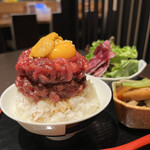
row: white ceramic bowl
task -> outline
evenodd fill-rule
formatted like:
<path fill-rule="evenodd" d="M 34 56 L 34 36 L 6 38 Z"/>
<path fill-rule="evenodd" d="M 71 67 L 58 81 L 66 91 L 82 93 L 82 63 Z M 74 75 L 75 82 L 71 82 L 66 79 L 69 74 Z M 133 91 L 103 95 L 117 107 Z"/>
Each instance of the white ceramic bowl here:
<path fill-rule="evenodd" d="M 124 79 L 136 79 L 140 73 L 144 70 L 147 64 L 144 60 L 140 59 L 142 60 L 139 60 L 138 72 L 136 72 L 136 73 L 132 75 L 127 77 L 113 78 L 106 78 L 100 77 L 100 79 L 104 81 L 111 87 L 112 82 L 117 81 Z"/>
<path fill-rule="evenodd" d="M 73 134 L 80 131 L 82 129 L 86 127 L 90 122 L 92 118 L 98 114 L 103 110 L 104 110 L 109 103 L 111 99 L 112 95 L 111 91 L 108 85 L 103 81 L 96 77 L 90 76 L 92 75 L 87 75 L 87 79 L 89 79 L 94 85 L 95 86 L 99 102 L 100 102 L 100 107 L 97 112 L 82 119 L 77 120 L 68 122 L 56 123 L 30 123 L 32 122 L 23 121 L 17 118 L 17 117 L 15 114 L 15 105 L 17 90 L 16 86 L 14 84 L 7 88 L 3 93 L 0 100 L 0 105 L 2 110 L 7 116 L 16 121 L 24 128 L 30 132 L 51 137 L 52 140 L 52 138 L 55 140 L 61 140 L 70 137 L 72 133 Z M 57 139 L 54 137 L 58 137 Z"/>

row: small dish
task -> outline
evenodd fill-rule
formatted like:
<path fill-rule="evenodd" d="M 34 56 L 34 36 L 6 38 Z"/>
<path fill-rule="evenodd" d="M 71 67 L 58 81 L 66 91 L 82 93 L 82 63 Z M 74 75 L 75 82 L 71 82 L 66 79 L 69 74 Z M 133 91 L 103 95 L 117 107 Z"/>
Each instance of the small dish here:
<path fill-rule="evenodd" d="M 138 72 L 136 72 L 136 73 L 132 75 L 127 77 L 113 78 L 106 78 L 100 77 L 100 79 L 104 81 L 111 87 L 112 82 L 117 81 L 124 79 L 136 79 L 140 73 L 144 70 L 147 64 L 144 60 L 140 59 L 142 60 L 139 60 Z"/>
<path fill-rule="evenodd" d="M 104 110 L 109 103 L 111 99 L 112 95 L 111 91 L 108 85 L 103 81 L 96 77 L 95 77 L 88 75 L 87 74 L 87 79 L 91 81 L 95 87 L 100 105 L 99 109 L 94 113 L 81 119 L 73 121 L 57 123 L 35 123 L 19 120 L 21 119 L 18 119 L 15 113 L 15 104 L 16 100 L 17 90 L 16 86 L 14 84 L 7 88 L 3 93 L 0 100 L 0 105 L 2 110 L 7 116 L 16 121 L 24 128 L 28 131 L 34 133 L 41 135 L 43 135 L 49 137 L 50 139 L 57 140 L 62 140 L 66 139 L 70 137 L 84 128 L 89 125 L 89 124 L 93 118 L 103 110 Z"/>
<path fill-rule="evenodd" d="M 134 103 L 125 102 L 121 100 L 117 97 L 117 91 L 116 89 L 122 86 L 122 83 L 126 81 L 131 82 L 135 80 L 119 80 L 121 81 L 114 82 L 112 83 L 113 97 L 114 102 L 116 111 L 117 117 L 119 121 L 120 122 L 126 126 L 130 128 L 141 129 L 150 129 L 150 107 L 142 106 L 138 106 L 137 104 L 139 103 L 132 102 Z"/>

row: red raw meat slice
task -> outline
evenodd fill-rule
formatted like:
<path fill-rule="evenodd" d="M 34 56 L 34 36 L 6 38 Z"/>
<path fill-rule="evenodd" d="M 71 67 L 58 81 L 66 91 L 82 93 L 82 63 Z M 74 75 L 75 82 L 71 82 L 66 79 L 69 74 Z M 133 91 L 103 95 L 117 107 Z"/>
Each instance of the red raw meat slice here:
<path fill-rule="evenodd" d="M 97 77 L 97 75 L 101 76 L 107 69 L 109 66 L 109 60 L 114 57 L 115 57 L 115 53 L 111 51 L 110 47 L 110 43 L 106 40 L 103 44 L 101 44 L 98 46 L 96 48 L 94 52 L 94 56 L 91 60 L 90 58 L 89 64 L 89 68 L 87 72 L 89 74 L 93 74 L 94 76 L 94 73 Z M 98 70 L 102 70 L 100 71 L 98 72 L 100 73 L 95 73 L 95 71 L 97 72 Z M 102 67 L 102 69 L 99 68 Z"/>
<path fill-rule="evenodd" d="M 98 77 L 102 75 L 107 69 L 109 65 L 109 60 L 108 60 L 104 63 L 106 64 L 104 64 L 95 71 L 93 75 L 96 77 Z"/>
<path fill-rule="evenodd" d="M 89 64 L 89 68 L 87 72 L 89 72 L 90 74 L 91 70 L 91 69 L 95 68 L 100 62 L 101 64 L 102 59 L 106 57 L 108 55 L 103 53 L 107 53 L 102 50 L 98 52 L 97 55 L 95 55 L 91 60 L 90 58 Z M 99 45 L 98 48 L 100 47 Z"/>
<path fill-rule="evenodd" d="M 96 69 L 105 63 L 106 59 L 104 58 L 105 59 L 100 59 L 102 60 L 98 59 L 100 60 L 98 64 L 86 73 L 90 74 L 94 73 Z M 95 59 L 95 61 L 96 61 L 96 60 Z"/>
<path fill-rule="evenodd" d="M 96 47 L 95 52 L 94 50 L 94 55 L 98 55 L 97 54 L 99 51 L 99 46 L 104 52 L 104 49 L 110 50 L 110 42 L 106 40 L 106 41 L 103 42 L 103 43 Z"/>

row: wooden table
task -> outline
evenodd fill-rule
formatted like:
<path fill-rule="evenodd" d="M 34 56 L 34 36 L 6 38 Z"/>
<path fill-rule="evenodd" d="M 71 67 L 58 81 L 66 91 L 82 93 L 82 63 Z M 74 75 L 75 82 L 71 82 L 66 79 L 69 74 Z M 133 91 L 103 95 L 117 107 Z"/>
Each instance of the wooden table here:
<path fill-rule="evenodd" d="M 0 116 L 0 150 L 42 150 L 51 150 L 49 149 L 55 150 L 59 149 L 72 150 L 97 150 L 101 148 L 105 148 L 117 146 L 127 143 L 143 136 L 149 133 L 149 130 L 142 130 L 130 129 L 124 126 L 117 121 L 116 115 L 114 107 L 113 100 L 112 100 L 106 109 L 96 117 L 96 118 L 91 124 L 91 125 L 81 132 L 78 133 L 71 138 L 67 140 L 61 141 L 53 141 L 48 139 L 43 136 L 37 135 L 29 132 L 24 129 L 15 121 L 9 118 L 3 113 Z M 0 94 L 10 85 L 14 83 L 17 73 L 15 69 L 15 65 L 18 57 L 21 51 L 17 51 L 13 52 L 1 54 L 0 55 Z M 148 65 L 141 75 L 145 75 L 150 77 L 150 65 Z M 142 148 L 143 150 L 150 149 L 150 146 Z M 79 51 L 82 53 L 84 51 Z"/>

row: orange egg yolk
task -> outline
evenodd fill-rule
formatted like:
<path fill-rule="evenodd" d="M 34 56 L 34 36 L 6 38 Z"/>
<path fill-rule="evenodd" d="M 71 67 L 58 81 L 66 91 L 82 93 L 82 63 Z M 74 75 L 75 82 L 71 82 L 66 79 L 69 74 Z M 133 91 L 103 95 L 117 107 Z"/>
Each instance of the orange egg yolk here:
<path fill-rule="evenodd" d="M 57 45 L 56 46 L 53 50 L 52 50 L 48 56 L 49 59 L 55 59 L 59 57 L 62 57 L 68 59 L 74 56 L 76 52 L 75 46 L 71 43 L 73 42 L 71 41 L 66 40 L 61 42 Z"/>
<path fill-rule="evenodd" d="M 75 46 L 73 45 L 72 41 L 64 40 L 63 39 L 63 38 L 56 33 L 54 32 L 51 33 L 46 36 L 42 38 L 33 46 L 31 50 L 30 57 L 48 57 L 50 59 L 55 59 L 59 57 L 62 57 L 68 59 L 74 56 L 76 52 Z"/>
<path fill-rule="evenodd" d="M 44 37 L 42 38 L 41 38 L 37 44 L 31 49 L 30 57 L 44 57 L 48 56 L 52 49 L 54 48 L 55 42 L 50 39 Z"/>

